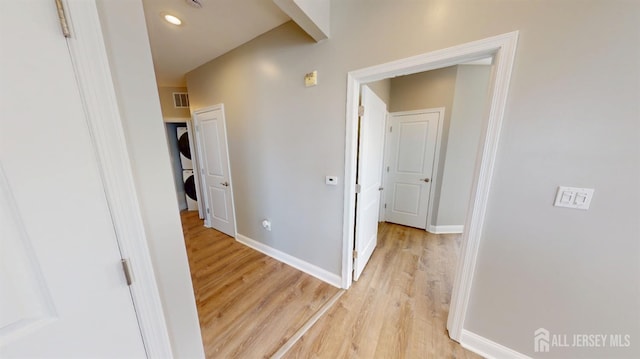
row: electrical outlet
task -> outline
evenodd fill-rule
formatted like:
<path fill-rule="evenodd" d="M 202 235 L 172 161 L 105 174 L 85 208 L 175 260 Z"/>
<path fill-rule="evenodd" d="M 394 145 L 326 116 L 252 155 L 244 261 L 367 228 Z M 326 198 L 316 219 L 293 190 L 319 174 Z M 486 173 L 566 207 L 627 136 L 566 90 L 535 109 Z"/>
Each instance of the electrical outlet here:
<path fill-rule="evenodd" d="M 267 230 L 267 231 L 271 231 L 271 221 L 267 219 L 264 219 L 262 222 L 262 224 L 263 228 Z"/>

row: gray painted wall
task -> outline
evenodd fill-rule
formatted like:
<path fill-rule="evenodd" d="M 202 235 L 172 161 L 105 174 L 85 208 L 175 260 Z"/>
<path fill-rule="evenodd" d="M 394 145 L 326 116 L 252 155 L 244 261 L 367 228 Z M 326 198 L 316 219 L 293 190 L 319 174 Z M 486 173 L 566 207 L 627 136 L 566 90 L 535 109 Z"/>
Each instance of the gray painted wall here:
<path fill-rule="evenodd" d="M 197 313 L 178 209 L 165 132 L 146 29 L 141 0 L 97 0 L 98 7 L 115 88 L 122 118 L 142 216 L 168 328 L 175 358 L 204 358 Z"/>
<path fill-rule="evenodd" d="M 438 226 L 455 225 L 464 225 L 470 196 L 474 170 L 482 128 L 484 112 L 487 99 L 488 84 L 492 66 L 470 65 L 459 65 L 457 69 L 454 98 L 452 108 L 448 136 L 446 140 L 447 146 L 436 218 L 434 224 Z"/>
<path fill-rule="evenodd" d="M 343 188 L 323 185 L 326 174 L 344 175 L 346 75 L 349 71 L 516 30 L 520 36 L 497 161 L 465 329 L 530 356 L 537 356 L 533 351 L 533 331 L 542 326 L 554 333 L 629 333 L 635 340 L 631 348 L 591 349 L 596 357 L 640 357 L 640 189 L 640 66 L 639 2 L 631 1 L 564 0 L 516 1 L 473 0 L 381 1 L 332 1 L 332 39 L 315 44 L 291 22 L 189 73 L 187 80 L 193 108 L 225 102 L 229 127 L 230 154 L 240 233 L 335 273 L 341 270 Z M 583 186 L 597 189 L 589 211 L 552 207 L 557 185 Z M 546 358 L 586 357 L 584 348 L 553 348 Z M 304 73 L 319 70 L 319 86 L 303 88 Z M 265 234 L 259 223 L 265 215 L 273 220 L 273 231 Z"/>
<path fill-rule="evenodd" d="M 391 99 L 391 79 L 387 79 L 365 84 L 387 105 L 388 111 Z"/>

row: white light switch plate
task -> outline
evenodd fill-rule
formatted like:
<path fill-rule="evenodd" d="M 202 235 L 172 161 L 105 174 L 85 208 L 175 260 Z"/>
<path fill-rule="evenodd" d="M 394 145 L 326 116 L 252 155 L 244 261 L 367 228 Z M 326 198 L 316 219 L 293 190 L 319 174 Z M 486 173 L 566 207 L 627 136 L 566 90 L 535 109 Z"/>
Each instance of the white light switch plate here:
<path fill-rule="evenodd" d="M 594 189 L 584 188 L 579 188 L 560 186 L 557 192 L 554 204 L 554 206 L 571 208 L 587 210 L 589 207 L 594 193 Z"/>

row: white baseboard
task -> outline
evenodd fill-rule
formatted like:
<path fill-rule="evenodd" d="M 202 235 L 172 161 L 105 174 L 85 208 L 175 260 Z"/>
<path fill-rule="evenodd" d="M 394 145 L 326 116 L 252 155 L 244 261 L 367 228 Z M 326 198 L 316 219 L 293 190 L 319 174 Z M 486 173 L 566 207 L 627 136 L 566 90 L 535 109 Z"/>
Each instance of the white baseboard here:
<path fill-rule="evenodd" d="M 236 240 L 241 243 L 279 261 L 317 278 L 329 284 L 338 288 L 341 288 L 342 280 L 339 275 L 329 272 L 317 266 L 290 255 L 267 245 L 240 234 L 237 234 Z"/>
<path fill-rule="evenodd" d="M 434 225 L 429 225 L 427 229 L 428 232 L 435 234 L 458 234 L 463 233 L 464 227 L 464 225 L 442 225 L 438 226 Z"/>
<path fill-rule="evenodd" d="M 463 329 L 462 333 L 460 343 L 464 348 L 474 352 L 488 359 L 533 359 L 530 357 L 487 339 L 469 331 Z"/>

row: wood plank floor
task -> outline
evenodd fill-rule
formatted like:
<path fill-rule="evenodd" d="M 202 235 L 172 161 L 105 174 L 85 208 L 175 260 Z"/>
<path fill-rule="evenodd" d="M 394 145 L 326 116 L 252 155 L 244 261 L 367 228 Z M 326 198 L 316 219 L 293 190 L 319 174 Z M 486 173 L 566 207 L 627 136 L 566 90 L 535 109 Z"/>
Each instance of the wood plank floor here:
<path fill-rule="evenodd" d="M 393 224 L 381 223 L 379 229 L 378 246 L 359 280 L 339 300 L 286 354 L 286 358 L 482 358 L 466 350 L 447 336 L 446 325 L 454 273 L 460 244 L 460 235 L 433 235 L 425 231 Z"/>
<path fill-rule="evenodd" d="M 314 326 L 285 354 L 287 358 L 482 358 L 467 351 L 449 338 L 445 329 L 455 266 L 459 249 L 459 235 L 433 235 L 418 229 L 384 223 L 379 226 L 379 244 L 362 276 Z M 321 306 L 337 293 L 337 289 L 236 242 L 233 238 L 203 227 L 195 212 L 182 212 L 182 219 L 205 350 L 207 358 L 265 358 L 276 352 Z"/>
<path fill-rule="evenodd" d="M 204 228 L 196 212 L 182 212 L 181 216 L 202 334 L 203 344 L 207 358 L 268 358 L 274 353 L 328 301 L 339 289 L 277 261 L 237 242 L 231 237 L 211 229 Z"/>

